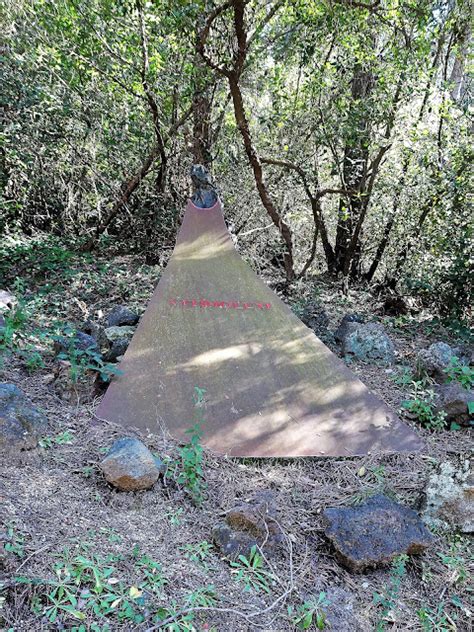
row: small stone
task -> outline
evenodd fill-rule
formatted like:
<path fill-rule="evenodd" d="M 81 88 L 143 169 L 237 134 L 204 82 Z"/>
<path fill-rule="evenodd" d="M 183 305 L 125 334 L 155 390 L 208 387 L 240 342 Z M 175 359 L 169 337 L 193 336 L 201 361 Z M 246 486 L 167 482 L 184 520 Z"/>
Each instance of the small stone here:
<path fill-rule="evenodd" d="M 128 347 L 130 340 L 126 338 L 119 338 L 112 342 L 110 350 L 104 354 L 103 359 L 107 362 L 117 362 L 123 355 Z"/>
<path fill-rule="evenodd" d="M 0 453 L 13 453 L 18 452 L 36 447 L 40 436 L 45 433 L 47 425 L 47 417 L 37 409 L 16 385 L 9 383 L 2 383 L 0 387 Z"/>
<path fill-rule="evenodd" d="M 226 524 L 220 523 L 213 529 L 213 540 L 227 557 L 234 560 L 240 553 L 248 557 L 252 546 L 258 545 L 263 548 L 270 548 L 283 540 L 283 535 L 276 521 L 274 511 L 274 494 L 270 491 L 259 491 L 250 500 L 241 503 L 227 512 L 225 518 Z"/>
<path fill-rule="evenodd" d="M 160 460 L 155 457 L 142 442 L 134 438 L 123 438 L 116 441 L 112 446 L 108 454 L 100 464 L 102 470 L 107 481 L 122 491 L 135 491 L 148 489 L 154 485 L 159 478 L 163 465 Z"/>
<path fill-rule="evenodd" d="M 6 290 L 0 290 L 0 309 L 10 309 L 14 306 L 17 301 L 15 296 L 8 291 Z"/>
<path fill-rule="evenodd" d="M 138 323 L 139 319 L 139 315 L 128 308 L 124 306 L 118 306 L 107 316 L 106 320 L 107 328 L 118 326 L 134 326 Z"/>
<path fill-rule="evenodd" d="M 57 360 L 54 365 L 53 370 L 53 380 L 50 382 L 53 386 L 55 392 L 61 399 L 76 404 L 83 404 L 92 402 L 97 395 L 97 372 L 91 369 L 74 366 L 67 360 Z"/>
<path fill-rule="evenodd" d="M 383 326 L 378 323 L 365 323 L 349 322 L 346 326 L 345 333 L 341 343 L 342 356 L 351 357 L 370 363 L 381 364 L 391 364 L 395 358 L 395 354 L 394 345 L 386 333 Z"/>
<path fill-rule="evenodd" d="M 466 359 L 461 349 L 455 348 L 443 342 L 438 342 L 430 345 L 427 349 L 423 349 L 418 353 L 417 362 L 417 375 L 425 373 L 436 380 L 437 382 L 442 383 L 446 381 L 448 377 L 446 371 L 453 358 L 457 358 L 461 364 L 465 363 Z"/>
<path fill-rule="evenodd" d="M 193 203 L 200 208 L 209 208 L 215 205 L 218 200 L 217 194 L 212 183 L 211 177 L 206 167 L 200 164 L 194 164 L 191 169 L 191 177 L 193 184 L 194 192 L 191 199 Z"/>
<path fill-rule="evenodd" d="M 456 529 L 464 533 L 474 533 L 474 474 L 471 470 L 469 461 L 465 461 L 462 467 L 455 467 L 450 461 L 441 464 L 438 472 L 430 476 L 425 492 L 424 515 L 424 520 L 428 525 L 445 530 Z"/>
<path fill-rule="evenodd" d="M 340 562 L 353 571 L 361 571 L 367 568 L 388 564 L 399 554 L 417 554 L 423 552 L 433 541 L 433 537 L 423 524 L 416 512 L 393 501 L 381 494 L 370 498 L 365 504 L 355 507 L 328 508 L 324 511 L 325 533 L 335 547 L 336 555 Z"/>
<path fill-rule="evenodd" d="M 108 343 L 107 339 L 105 335 L 105 330 L 103 326 L 92 320 L 88 320 L 83 323 L 80 329 L 80 331 L 90 336 L 95 340 L 97 344 L 100 349 L 107 347 Z"/>
<path fill-rule="evenodd" d="M 336 586 L 327 588 L 324 592 L 329 605 L 322 608 L 325 615 L 325 621 L 328 625 L 328 629 L 332 632 L 365 632 L 369 629 L 366 620 L 364 623 L 360 620 L 354 607 L 355 595 L 339 587 Z"/>
<path fill-rule="evenodd" d="M 269 545 L 273 544 L 281 540 L 282 535 L 278 524 L 275 519 L 271 499 L 257 496 L 252 501 L 240 504 L 227 512 L 225 518 L 228 525 L 233 529 L 237 531 L 246 531 L 259 540 L 260 545 L 264 542 Z"/>
<path fill-rule="evenodd" d="M 223 553 L 223 555 L 231 560 L 237 559 L 239 555 L 243 555 L 248 558 L 250 555 L 252 547 L 258 544 L 257 539 L 245 531 L 236 531 L 226 524 L 218 524 L 213 530 L 212 534 L 213 540 L 218 549 Z"/>
<path fill-rule="evenodd" d="M 105 334 L 108 341 L 112 343 L 117 340 L 124 339 L 131 340 L 135 332 L 135 328 L 131 326 L 112 326 L 105 329 Z"/>
<path fill-rule="evenodd" d="M 97 341 L 91 336 L 85 333 L 79 331 L 72 337 L 60 337 L 55 340 L 54 345 L 55 356 L 61 353 L 68 354 L 73 349 L 80 351 L 99 352 Z"/>
<path fill-rule="evenodd" d="M 474 421 L 474 416 L 469 413 L 469 402 L 474 402 L 474 391 L 465 389 L 457 382 L 454 381 L 449 383 L 439 385 L 434 389 L 437 396 L 436 407 L 436 413 L 443 412 L 446 414 L 446 420 L 449 422 L 455 422 L 462 425 L 471 425 Z"/>
<path fill-rule="evenodd" d="M 357 323 L 361 324 L 364 323 L 364 317 L 358 314 L 354 313 L 352 314 L 346 314 L 342 319 L 337 329 L 334 333 L 334 337 L 337 343 L 341 343 L 347 334 L 349 329 L 348 325 L 351 323 Z"/>

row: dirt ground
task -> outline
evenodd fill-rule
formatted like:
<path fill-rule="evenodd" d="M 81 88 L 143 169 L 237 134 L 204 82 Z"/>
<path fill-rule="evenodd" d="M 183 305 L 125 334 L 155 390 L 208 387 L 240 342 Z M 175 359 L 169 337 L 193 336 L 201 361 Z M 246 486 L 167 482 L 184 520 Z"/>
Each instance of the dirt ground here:
<path fill-rule="evenodd" d="M 142 313 L 160 272 L 132 257 L 117 257 L 111 260 L 68 261 L 61 270 L 24 278 L 28 294 L 37 298 L 28 335 L 45 360 L 45 366 L 28 372 L 21 355 L 15 352 L 4 359 L 0 380 L 16 383 L 49 418 L 48 440 L 41 448 L 21 454 L 21 462 L 3 462 L 0 467 L 1 517 L 5 541 L 11 544 L 0 559 L 0 629 L 18 632 L 33 630 L 144 630 L 295 631 L 298 608 L 320 598 L 319 611 L 328 613 L 324 629 L 352 632 L 354 616 L 363 630 L 452 630 L 467 632 L 472 626 L 472 547 L 467 537 L 455 532 L 437 532 L 435 544 L 425 554 L 410 558 L 400 573 L 392 567 L 357 574 L 347 571 L 338 562 L 322 530 L 322 512 L 326 507 L 357 503 L 380 491 L 408 506 L 421 510 L 426 479 L 447 459 L 457 466 L 472 456 L 473 441 L 469 429 L 431 432 L 412 419 L 406 420 L 427 441 L 424 454 L 337 459 L 306 458 L 287 460 L 224 459 L 205 452 L 204 471 L 207 486 L 202 506 L 195 506 L 183 488 L 168 477 L 146 492 L 120 493 L 107 484 L 97 466 L 106 450 L 125 430 L 94 418 L 97 402 L 78 404 L 63 401 L 48 382 L 54 362 L 50 343 L 38 334 L 66 321 L 76 325 L 110 311 L 114 305 L 123 304 Z M 265 589 L 246 588 L 235 571 L 211 544 L 213 527 L 232 506 L 261 490 L 272 490 L 276 501 L 277 519 L 285 535 L 282 545 L 264 556 Z M 362 289 L 345 296 L 324 280 L 315 280 L 313 295 L 329 316 L 327 343 L 335 349 L 330 334 L 345 313 L 356 311 L 382 320 L 397 348 L 397 366 L 412 365 L 417 350 L 437 340 L 454 341 L 452 332 L 434 323 L 418 308 L 412 317 L 383 317 L 378 299 Z M 398 369 L 351 363 L 351 369 L 396 411 L 407 396 L 407 387 L 394 382 Z M 66 576 L 80 556 L 88 559 L 122 601 L 109 611 L 86 607 L 88 570 L 81 576 Z M 155 454 L 174 459 L 179 447 L 166 434 L 140 437 Z M 77 603 L 51 617 L 55 598 L 59 604 L 67 586 L 76 589 Z M 345 594 L 349 619 L 331 603 L 330 594 Z M 155 580 L 146 584 L 140 556 L 146 556 Z M 307 300 L 309 290 L 297 287 L 291 300 Z M 132 604 L 133 615 L 121 609 L 126 597 Z M 97 603 L 108 590 L 96 590 Z M 160 627 L 156 614 L 169 623 Z M 62 581 L 63 590 L 50 596 Z M 76 615 L 81 609 L 88 614 L 82 619 Z"/>

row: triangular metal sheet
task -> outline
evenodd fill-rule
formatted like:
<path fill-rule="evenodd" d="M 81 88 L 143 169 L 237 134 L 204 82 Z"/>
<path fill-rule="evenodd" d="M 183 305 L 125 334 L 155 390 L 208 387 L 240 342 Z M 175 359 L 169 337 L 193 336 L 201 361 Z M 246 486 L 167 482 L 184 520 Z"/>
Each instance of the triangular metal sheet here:
<path fill-rule="evenodd" d="M 206 390 L 205 405 L 200 411 L 203 421 L 203 443 L 217 453 L 235 456 L 273 457 L 365 455 L 369 453 L 419 451 L 423 445 L 419 437 L 359 380 L 292 312 L 256 275 L 237 253 L 227 230 L 219 203 L 208 209 L 199 209 L 189 201 L 173 254 L 120 365 L 121 374 L 112 381 L 97 411 L 98 417 L 157 434 L 163 425 L 178 440 L 189 440 L 185 432 L 195 423 L 196 413 L 193 397 L 195 386 Z"/>

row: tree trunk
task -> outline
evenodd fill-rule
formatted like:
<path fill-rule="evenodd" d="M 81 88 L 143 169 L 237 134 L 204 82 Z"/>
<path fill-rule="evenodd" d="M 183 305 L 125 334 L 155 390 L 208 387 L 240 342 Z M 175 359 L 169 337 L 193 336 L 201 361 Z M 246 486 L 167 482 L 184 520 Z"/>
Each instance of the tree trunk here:
<path fill-rule="evenodd" d="M 97 240 L 120 211 L 128 202 L 133 193 L 138 187 L 143 179 L 149 172 L 154 162 L 160 155 L 160 149 L 156 144 L 143 163 L 140 169 L 127 181 L 122 184 L 121 193 L 115 201 L 103 220 L 99 222 L 94 232 L 93 236 L 86 241 L 81 248 L 81 251 L 87 252 L 93 248 Z"/>
<path fill-rule="evenodd" d="M 369 134 L 369 121 L 366 113 L 357 113 L 358 104 L 369 96 L 372 90 L 374 81 L 372 74 L 359 68 L 355 72 L 351 86 L 351 95 L 353 103 L 349 115 L 354 117 L 356 126 L 354 138 L 349 140 L 344 151 L 343 166 L 343 188 L 356 192 L 340 198 L 336 233 L 335 255 L 336 263 L 336 272 L 348 273 L 351 261 L 356 251 L 356 244 L 349 253 L 350 245 L 356 225 L 367 201 L 363 197 L 367 177 Z"/>
<path fill-rule="evenodd" d="M 246 115 L 239 83 L 238 76 L 232 72 L 228 76 L 230 90 L 233 102 L 235 117 L 237 125 L 242 137 L 246 154 L 254 174 L 255 183 L 262 203 L 277 229 L 278 229 L 286 247 L 286 252 L 284 255 L 284 263 L 287 280 L 290 281 L 294 279 L 294 272 L 293 249 L 291 230 L 281 217 L 271 199 L 264 181 L 262 166 L 258 155 L 253 145 L 248 121 Z"/>

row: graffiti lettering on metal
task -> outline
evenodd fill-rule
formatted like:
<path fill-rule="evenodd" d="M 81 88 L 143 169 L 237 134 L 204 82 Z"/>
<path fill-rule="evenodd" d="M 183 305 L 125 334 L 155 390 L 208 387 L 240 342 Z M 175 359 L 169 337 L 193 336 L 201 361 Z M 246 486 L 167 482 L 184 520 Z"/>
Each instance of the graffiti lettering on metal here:
<path fill-rule="evenodd" d="M 198 308 L 237 309 L 245 310 L 252 309 L 267 310 L 272 308 L 271 303 L 265 302 L 254 302 L 232 301 L 221 301 L 202 299 L 193 299 L 171 298 L 168 300 L 168 304 L 173 307 L 192 308 Z"/>

